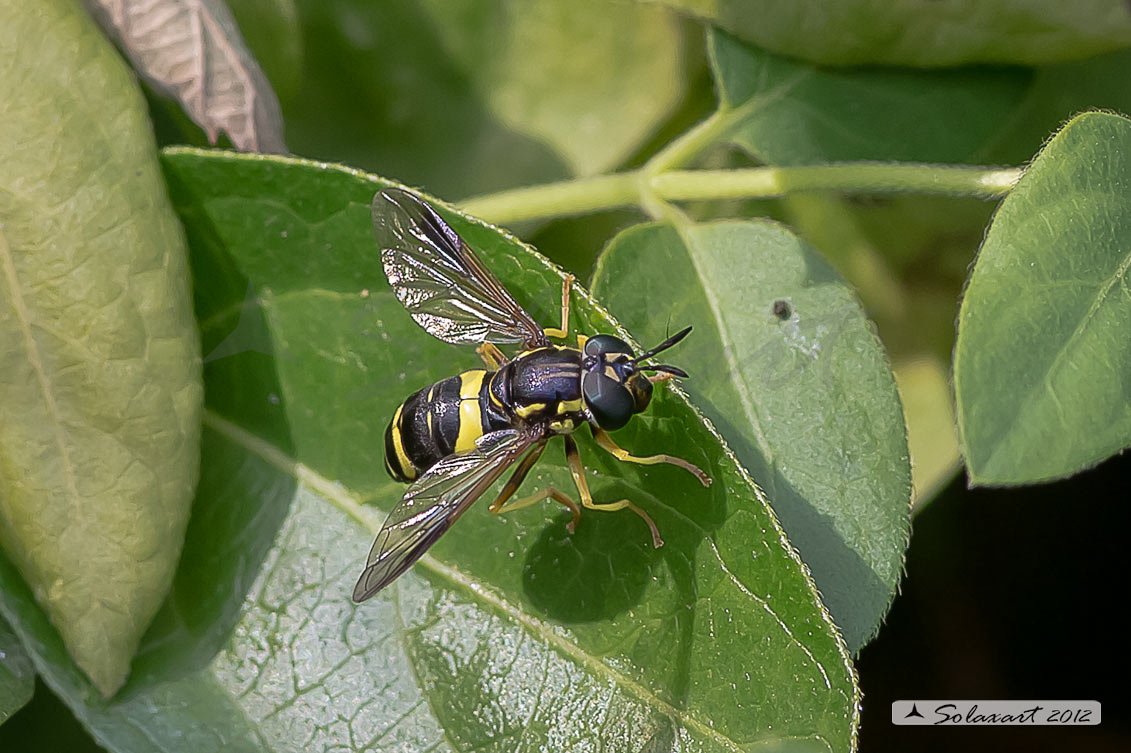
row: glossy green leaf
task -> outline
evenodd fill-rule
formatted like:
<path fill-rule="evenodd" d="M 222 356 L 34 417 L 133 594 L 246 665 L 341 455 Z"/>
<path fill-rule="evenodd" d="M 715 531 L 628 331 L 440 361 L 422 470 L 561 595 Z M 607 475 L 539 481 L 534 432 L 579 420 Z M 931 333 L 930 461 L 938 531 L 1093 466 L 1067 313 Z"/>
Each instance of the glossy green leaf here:
<path fill-rule="evenodd" d="M 167 170 L 193 246 L 197 285 L 216 297 L 203 313 L 208 401 L 203 497 L 217 459 L 206 450 L 214 442 L 264 488 L 293 479 L 302 484 L 231 637 L 206 667 L 165 684 L 133 685 L 111 706 L 92 705 L 24 591 L 0 568 L 1 609 L 19 623 L 44 675 L 106 746 L 118 751 L 261 751 L 480 749 L 753 750 L 785 744 L 804 750 L 851 750 L 859 699 L 847 654 L 807 577 L 753 484 L 679 393 L 660 388 L 651 408 L 616 437 L 637 452 L 673 451 L 704 465 L 716 479 L 708 490 L 679 468 L 622 465 L 583 439 L 581 448 L 597 499 L 632 498 L 654 515 L 667 543 L 655 551 L 643 524 L 632 512 L 586 513 L 575 536 L 565 532 L 566 513 L 553 504 L 497 516 L 476 504 L 418 565 L 371 601 L 356 607 L 348 599 L 378 525 L 405 488 L 385 477 L 380 457 L 384 427 L 395 406 L 417 387 L 480 363 L 472 351 L 442 344 L 419 329 L 387 289 L 372 236 L 368 203 L 381 183 L 358 173 L 295 161 L 181 151 L 168 154 Z M 556 317 L 561 276 L 540 257 L 493 228 L 444 212 L 539 322 Z M 572 488 L 560 451 L 551 447 L 526 483 Z M 616 327 L 582 290 L 577 292 L 571 323 L 586 332 Z M 241 365 L 259 362 L 275 370 L 278 387 L 245 380 Z M 286 434 L 268 420 L 273 410 L 286 422 Z M 208 583 L 213 571 L 204 566 L 194 577 Z M 244 276 L 253 283 L 251 295 L 238 283 Z"/>
<path fill-rule="evenodd" d="M 1030 0 L 1020 3 L 1009 0 L 953 0 L 949 2 L 894 3 L 865 0 L 832 3 L 816 0 L 782 3 L 769 0 L 654 0 L 694 15 L 766 49 L 823 64 L 852 65 L 877 63 L 922 66 L 943 66 L 977 62 L 1038 63 L 1079 58 L 1131 45 L 1131 12 L 1123 0 L 1079 0 L 1069 4 L 1054 0 Z"/>
<path fill-rule="evenodd" d="M 705 224 L 651 224 L 630 229 L 617 236 L 599 260 L 593 290 L 645 342 L 659 341 L 668 332 L 692 323 L 697 328 L 680 347 L 678 362 L 692 374 L 685 386 L 767 494 L 791 541 L 798 549 L 851 650 L 858 650 L 877 630 L 898 585 L 909 531 L 910 481 L 906 434 L 899 400 L 885 353 L 850 289 L 796 236 L 775 223 L 730 221 Z"/>
<path fill-rule="evenodd" d="M 1131 329 L 1131 245 L 1131 122 L 1122 116 L 1088 112 L 1072 120 L 1036 158 L 996 213 L 975 265 L 960 311 L 954 362 L 955 385 L 961 440 L 972 484 L 1024 483 L 1063 476 L 1090 466 L 1131 444 L 1131 341 L 1127 336 Z"/>
<path fill-rule="evenodd" d="M 27 703 L 32 697 L 34 690 L 34 669 L 30 660 L 20 643 L 18 638 L 4 619 L 0 616 L 0 724 Z"/>
<path fill-rule="evenodd" d="M 615 0 L 550 0 L 546 2 L 415 0 L 299 0 L 299 10 L 307 30 L 305 84 L 295 108 L 287 110 L 288 142 L 296 153 L 345 162 L 435 190 L 453 198 L 605 170 L 623 163 L 670 115 L 685 90 L 680 19 L 663 8 L 643 8 Z"/>
<path fill-rule="evenodd" d="M 190 305 L 186 251 L 181 231 L 166 200 L 142 99 L 122 61 L 78 5 L 68 0 L 53 0 L 7 9 L 0 25 L 0 48 L 7 50 L 0 75 L 0 319 L 0 503 L 0 543 L 20 569 L 79 664 L 105 695 L 121 686 L 139 640 L 168 590 L 180 551 L 197 476 L 202 393 L 198 336 Z"/>
<path fill-rule="evenodd" d="M 721 136 L 766 163 L 784 165 L 838 161 L 893 160 L 936 162 L 977 161 L 984 148 L 995 139 L 1025 93 L 1031 74 L 1020 69 L 965 69 L 949 71 L 919 71 L 895 69 L 826 69 L 769 53 L 718 30 L 708 30 L 708 53 L 720 96 L 718 116 Z"/>

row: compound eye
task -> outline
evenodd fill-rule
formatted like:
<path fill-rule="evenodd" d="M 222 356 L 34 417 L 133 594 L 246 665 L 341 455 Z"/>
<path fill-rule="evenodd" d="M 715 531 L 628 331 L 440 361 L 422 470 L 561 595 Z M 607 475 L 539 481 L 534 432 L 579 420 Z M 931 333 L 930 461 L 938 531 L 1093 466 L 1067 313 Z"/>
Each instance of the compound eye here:
<path fill-rule="evenodd" d="M 601 334 L 588 339 L 584 347 L 584 354 L 594 356 L 621 353 L 631 356 L 632 352 L 631 348 L 624 342 L 618 338 L 610 335 Z"/>
<path fill-rule="evenodd" d="M 623 427 L 633 415 L 635 406 L 634 398 L 622 383 L 600 372 L 592 372 L 584 376 L 582 381 L 583 395 L 591 414 L 601 428 L 610 431 Z"/>

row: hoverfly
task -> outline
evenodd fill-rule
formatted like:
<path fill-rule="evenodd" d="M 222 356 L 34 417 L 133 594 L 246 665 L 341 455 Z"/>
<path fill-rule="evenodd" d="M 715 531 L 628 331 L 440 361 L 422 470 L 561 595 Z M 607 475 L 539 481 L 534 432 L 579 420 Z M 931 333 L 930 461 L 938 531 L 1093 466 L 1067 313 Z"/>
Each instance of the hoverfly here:
<path fill-rule="evenodd" d="M 574 532 L 582 507 L 609 511 L 629 508 L 647 522 L 656 548 L 663 544 L 656 526 L 646 512 L 627 500 L 599 504 L 592 499 L 572 431 L 587 423 L 598 445 L 622 461 L 646 464 L 670 463 L 692 472 L 706 487 L 712 480 L 693 463 L 669 455 L 637 457 L 618 447 L 607 432 L 624 426 L 633 414 L 643 411 L 651 400 L 652 382 L 687 374 L 674 366 L 644 362 L 685 338 L 690 326 L 639 356 L 623 341 L 611 335 L 577 336 L 577 349 L 553 344 L 550 339 L 567 337 L 571 275 L 563 281 L 560 329 L 541 329 L 469 247 L 429 204 L 404 190 L 386 189 L 374 196 L 372 215 L 384 271 L 398 300 L 421 327 L 446 343 L 476 343 L 487 368 L 462 372 L 411 394 L 395 411 L 384 437 L 385 469 L 394 479 L 411 484 L 380 530 L 352 595 L 356 603 L 370 598 L 404 572 L 517 460 L 517 467 L 489 509 L 494 513 L 518 509 L 549 498 L 571 510 L 570 533 Z M 511 499 L 551 438 L 563 436 L 567 461 L 582 503 L 551 487 L 517 500 Z M 523 351 L 508 359 L 497 344 L 521 344 Z"/>

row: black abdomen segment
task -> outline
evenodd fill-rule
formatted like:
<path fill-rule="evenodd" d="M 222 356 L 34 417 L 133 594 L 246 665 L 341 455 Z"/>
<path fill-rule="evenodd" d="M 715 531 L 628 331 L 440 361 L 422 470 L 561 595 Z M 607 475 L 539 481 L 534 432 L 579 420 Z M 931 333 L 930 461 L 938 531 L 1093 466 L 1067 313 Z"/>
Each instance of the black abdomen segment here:
<path fill-rule="evenodd" d="M 507 423 L 501 414 L 491 408 L 487 389 L 492 373 L 474 369 L 440 381 L 411 395 L 395 412 L 385 434 L 385 468 L 393 479 L 404 482 L 413 481 L 440 460 L 454 453 L 473 448 L 475 440 L 487 432 L 506 427 Z"/>

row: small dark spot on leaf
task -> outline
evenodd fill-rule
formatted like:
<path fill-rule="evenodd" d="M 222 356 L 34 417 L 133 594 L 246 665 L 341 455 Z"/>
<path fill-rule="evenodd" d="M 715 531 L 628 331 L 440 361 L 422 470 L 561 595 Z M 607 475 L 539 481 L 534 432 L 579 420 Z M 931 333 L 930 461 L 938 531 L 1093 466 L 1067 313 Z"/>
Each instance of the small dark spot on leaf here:
<path fill-rule="evenodd" d="M 782 299 L 779 299 L 774 302 L 772 309 L 774 315 L 781 320 L 788 320 L 792 315 L 792 308 L 788 302 Z"/>

